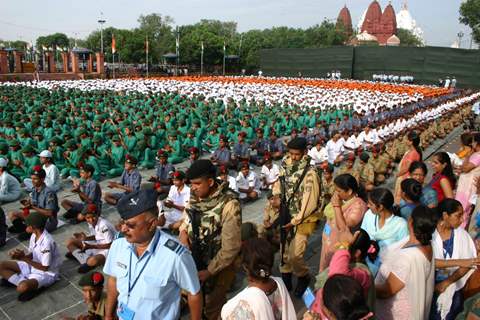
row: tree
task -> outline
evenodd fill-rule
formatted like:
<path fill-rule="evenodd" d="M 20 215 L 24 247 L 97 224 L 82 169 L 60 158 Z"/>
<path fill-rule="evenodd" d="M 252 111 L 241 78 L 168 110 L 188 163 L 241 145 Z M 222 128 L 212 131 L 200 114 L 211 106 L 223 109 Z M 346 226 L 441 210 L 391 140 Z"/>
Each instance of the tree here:
<path fill-rule="evenodd" d="M 37 38 L 36 45 L 39 49 L 44 47 L 51 48 L 55 51 L 57 47 L 69 47 L 69 39 L 65 34 L 61 33 L 56 33 L 51 35 L 43 36 Z"/>
<path fill-rule="evenodd" d="M 468 26 L 472 29 L 473 34 L 473 38 L 475 42 L 480 43 L 480 0 L 464 0 L 460 7 L 460 19 L 459 17 L 460 22 Z"/>
<path fill-rule="evenodd" d="M 135 36 L 141 38 L 144 44 L 143 57 L 140 61 L 145 61 L 145 46 L 147 35 L 149 40 L 149 60 L 153 63 L 158 63 L 162 60 L 162 56 L 170 50 L 175 47 L 175 38 L 172 30 L 174 21 L 170 16 L 163 16 L 160 14 L 154 13 L 147 15 L 141 15 L 138 19 L 139 26 L 135 31 Z"/>
<path fill-rule="evenodd" d="M 400 45 L 403 46 L 414 46 L 416 47 L 423 46 L 423 41 L 410 31 L 405 29 L 399 28 L 397 31 L 397 36 L 400 40 Z"/>

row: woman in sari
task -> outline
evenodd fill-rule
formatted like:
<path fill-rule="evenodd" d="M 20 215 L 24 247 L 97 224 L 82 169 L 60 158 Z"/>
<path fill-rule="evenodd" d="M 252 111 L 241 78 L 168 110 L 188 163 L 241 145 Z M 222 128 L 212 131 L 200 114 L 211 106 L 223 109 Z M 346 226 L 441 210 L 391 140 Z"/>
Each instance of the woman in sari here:
<path fill-rule="evenodd" d="M 476 203 L 472 197 L 475 193 L 475 179 L 480 176 L 480 134 L 476 133 L 473 137 L 473 153 L 469 157 L 465 158 L 460 169 L 461 174 L 460 174 L 458 182 L 458 187 L 456 191 L 455 199 L 461 203 L 464 210 L 464 214 L 462 226 L 464 229 L 470 221 L 471 206 Z"/>
<path fill-rule="evenodd" d="M 221 315 L 221 320 L 253 320 L 257 319 L 268 320 L 296 320 L 296 313 L 288 291 L 281 278 L 271 276 L 274 262 L 274 253 L 270 245 L 265 239 L 253 238 L 248 240 L 243 244 L 242 251 L 242 266 L 247 275 L 248 282 L 248 286 L 228 301 L 222 308 Z"/>
<path fill-rule="evenodd" d="M 462 160 L 471 155 L 473 150 L 472 146 L 473 138 L 471 134 L 472 133 L 465 133 L 461 135 L 460 139 L 461 145 L 460 149 L 456 152 L 457 157 Z"/>
<path fill-rule="evenodd" d="M 327 219 L 322 236 L 322 248 L 320 260 L 320 272 L 324 270 L 329 264 L 334 251 L 334 246 L 337 241 L 337 236 L 338 230 L 344 228 L 344 224 L 353 232 L 358 230 L 362 221 L 364 215 L 367 209 L 367 205 L 357 194 L 359 187 L 355 178 L 349 174 L 344 174 L 337 176 L 334 180 L 335 188 L 335 192 L 332 197 L 330 202 L 325 209 L 324 213 Z M 344 221 L 337 221 L 336 214 L 342 215 Z M 342 225 L 337 226 L 338 222 Z"/>
<path fill-rule="evenodd" d="M 432 305 L 430 319 L 444 319 L 449 320 L 454 319 L 462 309 L 463 303 L 463 298 L 462 289 L 470 276 L 473 272 L 473 268 L 479 264 L 480 260 L 477 256 L 475 244 L 469 234 L 462 228 L 460 228 L 463 218 L 463 208 L 459 201 L 452 199 L 446 199 L 440 203 L 438 208 L 439 220 L 437 227 L 433 235 L 432 244 L 435 261 L 436 272 L 435 275 L 435 293 Z"/>
<path fill-rule="evenodd" d="M 382 264 L 376 277 L 376 318 L 384 320 L 406 319 L 427 320 L 429 315 L 434 288 L 434 259 L 431 244 L 432 235 L 436 226 L 435 211 L 425 206 L 421 205 L 414 209 L 408 223 L 409 237 L 390 246 L 382 256 Z"/>
<path fill-rule="evenodd" d="M 368 204 L 369 210 L 366 212 L 362 222 L 361 228 L 367 232 L 372 240 L 377 242 L 380 251 L 390 245 L 403 239 L 408 236 L 408 228 L 406 220 L 401 217 L 398 210 L 394 205 L 394 200 L 392 192 L 385 188 L 377 188 L 368 194 Z M 368 266 L 374 275 L 376 274 L 381 263 L 380 259 L 377 252 L 372 259 L 367 259 Z"/>
<path fill-rule="evenodd" d="M 401 188 L 400 186 L 402 181 L 409 176 L 409 169 L 412 162 L 422 160 L 422 151 L 420 147 L 420 136 L 414 131 L 412 131 L 408 134 L 407 139 L 408 151 L 404 154 L 399 164 L 399 168 L 395 185 L 395 204 L 399 205 L 401 198 Z"/>
<path fill-rule="evenodd" d="M 425 181 L 428 171 L 427 167 L 425 163 L 420 161 L 415 161 L 410 165 L 409 171 L 410 177 L 414 179 L 420 183 L 423 187 L 422 192 L 420 199 L 420 203 L 430 208 L 436 208 L 438 204 L 437 194 L 435 190 L 434 190 L 428 185 L 424 185 Z"/>
<path fill-rule="evenodd" d="M 456 179 L 450 159 L 450 158 L 446 152 L 437 152 L 432 158 L 431 165 L 434 171 L 432 178 L 429 184 L 429 186 L 437 192 L 437 198 L 439 202 L 440 202 L 447 198 L 454 198 L 453 190 L 455 189 Z"/>

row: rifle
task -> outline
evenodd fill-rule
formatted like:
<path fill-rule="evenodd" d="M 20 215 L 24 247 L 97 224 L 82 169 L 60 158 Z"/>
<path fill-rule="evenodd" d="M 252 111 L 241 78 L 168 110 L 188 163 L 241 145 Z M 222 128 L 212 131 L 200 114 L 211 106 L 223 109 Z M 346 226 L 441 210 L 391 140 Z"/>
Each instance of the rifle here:
<path fill-rule="evenodd" d="M 289 199 L 286 199 L 285 179 L 284 175 L 279 177 L 281 189 L 281 202 L 280 207 L 279 216 L 276 221 L 272 225 L 272 227 L 279 225 L 280 227 L 281 258 L 281 265 L 284 266 L 284 255 L 286 242 L 289 235 L 293 235 L 293 228 L 287 232 L 283 227 L 291 222 L 290 205 L 302 182 L 310 166 L 307 165 L 304 169 L 297 183 L 294 188 L 292 193 Z"/>
<path fill-rule="evenodd" d="M 203 236 L 203 238 L 200 238 L 200 231 L 202 212 L 195 208 L 188 208 L 186 211 L 189 217 L 192 224 L 192 229 L 194 238 L 191 244 L 191 252 L 198 271 L 207 269 L 209 261 L 214 257 L 217 252 L 216 248 L 211 242 L 220 234 L 221 230 L 220 228 L 213 232 Z M 202 285 L 204 294 L 208 294 L 213 290 L 215 282 L 215 277 L 210 278 Z"/>

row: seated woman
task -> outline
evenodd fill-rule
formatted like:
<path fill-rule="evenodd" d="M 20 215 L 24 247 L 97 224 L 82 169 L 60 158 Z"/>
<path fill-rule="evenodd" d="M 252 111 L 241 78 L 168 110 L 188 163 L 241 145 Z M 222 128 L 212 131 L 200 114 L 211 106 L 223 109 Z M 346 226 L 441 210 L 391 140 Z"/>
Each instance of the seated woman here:
<path fill-rule="evenodd" d="M 398 210 L 394 205 L 394 197 L 391 191 L 385 188 L 377 188 L 368 194 L 368 204 L 369 210 L 366 212 L 362 222 L 361 228 L 367 232 L 372 240 L 376 241 L 381 251 L 388 246 L 405 238 L 408 236 L 408 228 L 406 220 L 400 217 Z M 367 259 L 368 266 L 375 276 L 381 263 L 378 253 L 374 255 L 372 253 L 372 259 Z"/>
<path fill-rule="evenodd" d="M 270 245 L 265 239 L 253 238 L 244 242 L 242 250 L 243 256 L 242 266 L 247 275 L 248 282 L 248 286 L 228 301 L 222 308 L 221 317 L 222 320 L 231 319 L 237 319 L 252 320 L 256 319 L 269 320 L 293 320 L 297 319 L 295 310 L 288 291 L 281 278 L 271 276 L 274 263 L 274 253 Z"/>
<path fill-rule="evenodd" d="M 18 180 L 12 175 L 7 171 L 8 160 L 4 158 L 0 158 L 0 204 L 2 203 L 11 202 L 15 201 L 19 199 L 21 195 L 21 186 Z"/>
<path fill-rule="evenodd" d="M 430 208 L 436 208 L 438 204 L 437 193 L 432 187 L 428 185 L 424 185 L 425 181 L 428 171 L 427 167 L 425 163 L 420 161 L 415 161 L 410 165 L 409 172 L 410 177 L 416 180 L 423 186 L 422 193 L 420 199 L 420 203 Z"/>
<path fill-rule="evenodd" d="M 401 184 L 401 193 L 400 210 L 400 214 L 404 219 L 408 220 L 414 208 L 420 204 L 420 200 L 422 193 L 422 187 L 420 183 L 414 179 L 410 178 L 406 178 L 408 179 L 403 180 Z"/>
<path fill-rule="evenodd" d="M 367 266 L 365 261 L 372 244 L 367 232 L 361 229 L 353 235 L 347 230 L 340 232 L 338 237 L 337 250 L 333 256 L 329 267 L 319 274 L 316 279 L 315 289 L 318 289 L 315 300 L 311 307 L 309 312 L 312 316 L 327 319 L 324 313 L 323 294 L 323 289 L 326 281 L 331 277 L 339 274 L 349 276 L 358 281 L 362 287 L 364 295 L 367 299 L 367 304 L 372 311 L 374 307 L 375 288 L 373 283 L 374 277 Z"/>
<path fill-rule="evenodd" d="M 452 199 L 445 199 L 439 205 L 438 209 L 439 221 L 436 229 L 433 235 L 432 244 L 435 261 L 436 272 L 435 275 L 435 294 L 430 315 L 430 319 L 454 319 L 462 311 L 463 303 L 463 297 L 462 290 L 470 275 L 474 272 L 473 268 L 480 263 L 474 242 L 466 231 L 460 227 L 463 219 L 463 207 L 459 201 Z"/>
<path fill-rule="evenodd" d="M 434 287 L 434 259 L 431 244 L 432 235 L 436 226 L 436 220 L 434 211 L 425 206 L 421 205 L 414 209 L 408 221 L 409 237 L 391 246 L 382 257 L 382 264 L 375 280 L 376 286 L 376 318 L 381 319 L 428 319 Z"/>
<path fill-rule="evenodd" d="M 338 230 L 343 229 L 344 225 L 337 225 L 345 223 L 351 232 L 358 230 L 368 206 L 357 194 L 359 186 L 355 178 L 349 174 L 343 174 L 338 176 L 334 179 L 335 191 L 330 202 L 325 209 L 324 213 L 327 219 L 322 236 L 322 248 L 320 260 L 320 272 L 324 270 L 329 264 L 334 251 L 334 246 L 337 241 L 337 236 Z M 343 216 L 342 221 L 337 221 L 336 215 Z"/>

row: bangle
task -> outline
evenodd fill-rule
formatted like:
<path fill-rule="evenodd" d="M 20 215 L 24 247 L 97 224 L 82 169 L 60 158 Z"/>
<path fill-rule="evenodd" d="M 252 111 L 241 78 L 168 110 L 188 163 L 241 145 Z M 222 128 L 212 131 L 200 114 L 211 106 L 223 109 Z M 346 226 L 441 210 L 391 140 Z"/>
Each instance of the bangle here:
<path fill-rule="evenodd" d="M 351 245 L 347 242 L 338 242 L 335 244 L 335 248 L 338 250 L 342 250 L 343 249 L 347 250 L 349 249 L 349 245 Z"/>
<path fill-rule="evenodd" d="M 341 208 L 341 206 L 339 205 L 332 205 L 333 208 Z"/>

